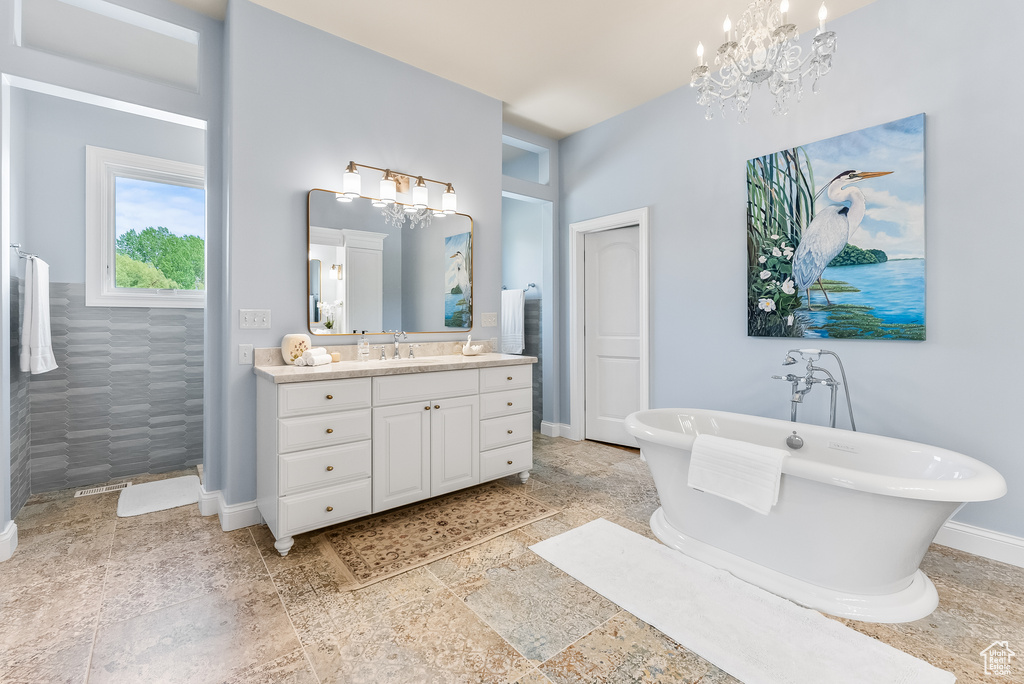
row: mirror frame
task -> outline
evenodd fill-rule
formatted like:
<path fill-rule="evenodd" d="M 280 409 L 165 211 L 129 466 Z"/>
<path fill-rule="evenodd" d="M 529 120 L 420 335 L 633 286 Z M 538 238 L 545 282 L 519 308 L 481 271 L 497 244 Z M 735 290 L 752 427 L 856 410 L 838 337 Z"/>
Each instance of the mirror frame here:
<path fill-rule="evenodd" d="M 347 336 L 352 337 L 359 336 L 363 333 L 334 333 L 314 332 L 308 313 L 308 302 L 312 294 L 310 284 L 311 267 L 309 255 L 312 244 L 311 239 L 311 205 L 313 192 L 323 192 L 336 195 L 341 194 L 340 191 L 334 191 L 322 188 L 313 188 L 307 194 L 307 242 L 306 246 L 307 284 L 306 304 L 304 308 L 307 312 L 307 329 L 314 338 L 337 337 Z M 473 275 L 475 255 L 475 246 L 474 242 L 475 222 L 471 215 L 460 212 L 455 212 L 454 216 L 463 216 L 469 220 L 470 246 L 469 274 L 470 280 L 469 327 L 452 330 L 424 331 L 402 331 L 411 334 L 447 334 L 464 335 L 472 331 L 475 322 L 474 313 L 474 306 L 475 300 Z M 358 199 L 377 201 L 374 197 L 360 195 Z M 380 334 L 386 331 L 376 332 L 367 331 L 367 335 Z M 395 202 L 402 206 L 412 206 L 407 203 Z M 428 207 L 433 212 L 434 208 Z"/>

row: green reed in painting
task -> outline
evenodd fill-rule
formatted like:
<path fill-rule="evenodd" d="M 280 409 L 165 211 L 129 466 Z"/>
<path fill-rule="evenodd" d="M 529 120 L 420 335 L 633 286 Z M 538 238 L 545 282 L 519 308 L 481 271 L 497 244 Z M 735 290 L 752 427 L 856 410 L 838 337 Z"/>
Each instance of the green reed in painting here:
<path fill-rule="evenodd" d="M 810 162 L 805 151 L 797 147 L 747 161 L 748 319 L 748 335 L 771 337 L 802 336 L 794 313 L 801 303 L 792 278 L 792 258 L 803 229 L 815 215 L 814 177 Z"/>

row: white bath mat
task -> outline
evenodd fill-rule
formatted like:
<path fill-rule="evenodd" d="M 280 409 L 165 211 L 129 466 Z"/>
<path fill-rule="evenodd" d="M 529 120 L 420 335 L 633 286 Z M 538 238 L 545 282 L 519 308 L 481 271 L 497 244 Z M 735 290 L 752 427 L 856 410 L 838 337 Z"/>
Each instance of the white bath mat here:
<path fill-rule="evenodd" d="M 199 498 L 200 482 L 198 476 L 190 475 L 135 485 L 122 490 L 118 502 L 117 517 L 129 517 L 182 506 L 198 502 Z"/>
<path fill-rule="evenodd" d="M 849 628 L 810 609 L 806 609 L 604 519 L 598 519 L 532 546 L 531 550 L 597 592 L 746 684 L 949 684 L 956 681 L 953 675 Z"/>

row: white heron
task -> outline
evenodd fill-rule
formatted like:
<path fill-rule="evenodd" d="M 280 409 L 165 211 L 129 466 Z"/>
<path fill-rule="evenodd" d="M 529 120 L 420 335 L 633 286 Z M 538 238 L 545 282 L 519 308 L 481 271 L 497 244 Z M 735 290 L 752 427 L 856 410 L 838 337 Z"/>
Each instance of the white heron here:
<path fill-rule="evenodd" d="M 866 204 L 864 195 L 854 184 L 867 179 L 891 174 L 891 171 L 879 172 L 867 172 L 848 170 L 836 176 L 823 189 L 833 203 L 819 211 L 802 233 L 801 239 L 793 257 L 793 276 L 797 290 L 806 292 L 808 309 L 810 305 L 809 290 L 816 280 L 827 301 L 831 305 L 820 279 L 825 268 L 845 247 L 850 237 L 858 228 L 865 214 Z M 846 207 L 845 202 L 851 203 Z"/>
<path fill-rule="evenodd" d="M 448 258 L 455 259 L 454 266 L 454 272 L 449 271 L 449 293 L 457 286 L 462 294 L 468 297 L 470 288 L 469 281 L 469 276 L 465 257 L 461 251 L 457 251 Z"/>

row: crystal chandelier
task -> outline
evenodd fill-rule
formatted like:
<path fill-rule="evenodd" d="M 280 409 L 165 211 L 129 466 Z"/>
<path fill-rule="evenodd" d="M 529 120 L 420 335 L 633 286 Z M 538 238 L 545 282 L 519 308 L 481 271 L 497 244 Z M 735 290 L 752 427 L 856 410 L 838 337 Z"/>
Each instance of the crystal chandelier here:
<path fill-rule="evenodd" d="M 416 177 L 350 161 L 343 177 L 343 192 L 335 194 L 338 202 L 350 202 L 361 196 L 361 179 L 358 169 L 365 168 L 383 172 L 379 187 L 378 197 L 370 197 L 374 206 L 382 209 L 382 214 L 387 222 L 395 228 L 401 228 L 408 219 L 411 229 L 429 227 L 432 217 L 443 217 L 457 213 L 457 197 L 451 183 L 431 179 L 420 176 Z M 441 196 L 441 209 L 429 208 L 429 192 L 426 182 L 446 186 Z M 415 183 L 411 189 L 411 203 L 398 202 L 398 191 L 407 192 L 413 179 Z"/>
<path fill-rule="evenodd" d="M 691 87 L 697 88 L 697 103 L 706 108 L 705 119 L 713 119 L 713 106 L 717 105 L 724 112 L 726 102 L 732 101 L 737 111 L 737 121 L 746 122 L 749 99 L 755 85 L 766 83 L 775 100 L 773 113 L 779 115 L 787 114 L 789 99 L 795 95 L 798 102 L 802 95 L 804 77 L 813 76 L 812 91 L 817 94 L 818 79 L 829 72 L 836 45 L 836 33 L 825 30 L 826 8 L 823 3 L 818 13 L 819 25 L 809 55 L 804 56 L 798 42 L 799 36 L 796 26 L 788 22 L 789 0 L 753 0 L 740 17 L 734 32 L 728 15 L 723 25 L 726 40 L 718 49 L 713 63 L 718 70 L 717 77 L 712 76 L 710 66 L 705 63 L 703 43 L 699 43 L 697 48 L 698 64 L 691 72 Z"/>

